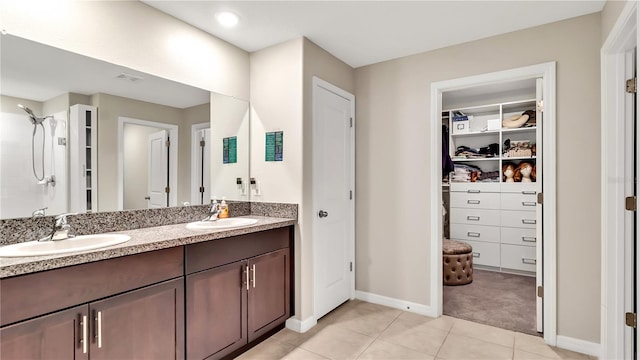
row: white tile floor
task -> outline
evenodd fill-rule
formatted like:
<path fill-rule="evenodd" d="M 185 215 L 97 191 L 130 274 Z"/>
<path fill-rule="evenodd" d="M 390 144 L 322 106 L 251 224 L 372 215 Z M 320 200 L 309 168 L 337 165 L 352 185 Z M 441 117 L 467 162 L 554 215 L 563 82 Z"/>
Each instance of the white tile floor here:
<path fill-rule="evenodd" d="M 501 329 L 446 316 L 436 319 L 361 301 L 355 300 L 346 303 L 320 320 L 316 326 L 306 333 L 301 334 L 285 329 L 276 334 L 237 358 L 242 360 L 257 359 L 299 359 L 303 360 L 328 359 L 340 360 L 345 359 L 443 359 L 511 359 L 515 360 L 578 359 L 595 359 L 589 356 L 549 346 L 544 343 L 542 338 Z"/>

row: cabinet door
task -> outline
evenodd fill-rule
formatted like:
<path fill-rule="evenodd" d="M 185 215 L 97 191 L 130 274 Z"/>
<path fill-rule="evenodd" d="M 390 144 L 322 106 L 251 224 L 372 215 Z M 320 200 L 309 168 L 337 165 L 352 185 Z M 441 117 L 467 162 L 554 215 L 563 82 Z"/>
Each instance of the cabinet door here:
<path fill-rule="evenodd" d="M 88 316 L 88 307 L 84 305 L 45 316 L 11 325 L 0 329 L 0 358 L 4 360 L 16 359 L 88 359 L 88 349 L 83 341 L 88 338 L 88 320 L 84 325 L 82 321 Z"/>
<path fill-rule="evenodd" d="M 290 311 L 289 262 L 289 249 L 287 248 L 249 259 L 250 280 L 248 308 L 249 330 L 249 342 L 253 340 L 284 322 L 289 316 Z"/>
<path fill-rule="evenodd" d="M 187 359 L 203 359 L 209 357 L 216 359 L 220 358 L 239 348 L 247 343 L 247 282 L 246 261 L 240 261 L 189 275 L 186 278 L 186 316 L 187 338 Z"/>
<path fill-rule="evenodd" d="M 90 352 L 92 360 L 97 359 L 180 359 L 184 358 L 184 300 L 183 292 L 185 282 L 180 278 L 126 293 L 90 304 L 90 314 L 94 318 L 93 335 Z"/>

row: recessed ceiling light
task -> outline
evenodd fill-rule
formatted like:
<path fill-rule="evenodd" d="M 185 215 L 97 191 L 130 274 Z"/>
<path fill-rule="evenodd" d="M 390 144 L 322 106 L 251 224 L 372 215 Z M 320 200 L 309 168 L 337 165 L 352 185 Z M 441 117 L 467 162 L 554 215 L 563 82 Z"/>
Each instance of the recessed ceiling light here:
<path fill-rule="evenodd" d="M 224 26 L 225 27 L 233 27 L 238 24 L 239 19 L 237 15 L 231 12 L 227 11 L 221 11 L 223 12 L 218 12 L 215 16 L 220 25 Z"/>

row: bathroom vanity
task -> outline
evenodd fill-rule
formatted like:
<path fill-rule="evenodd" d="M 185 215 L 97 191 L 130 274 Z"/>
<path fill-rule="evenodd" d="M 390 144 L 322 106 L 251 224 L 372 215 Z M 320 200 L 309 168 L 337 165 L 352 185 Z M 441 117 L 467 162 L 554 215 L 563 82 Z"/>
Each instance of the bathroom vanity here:
<path fill-rule="evenodd" d="M 23 358 L 90 359 L 217 359 L 240 352 L 283 326 L 286 319 L 292 315 L 291 303 L 293 231 L 294 219 L 257 217 L 259 222 L 252 226 L 222 230 L 190 231 L 181 224 L 125 231 L 132 238 L 130 242 L 89 254 L 79 253 L 64 256 L 8 259 L 1 259 L 0 277 L 0 358 L 5 359 Z"/>

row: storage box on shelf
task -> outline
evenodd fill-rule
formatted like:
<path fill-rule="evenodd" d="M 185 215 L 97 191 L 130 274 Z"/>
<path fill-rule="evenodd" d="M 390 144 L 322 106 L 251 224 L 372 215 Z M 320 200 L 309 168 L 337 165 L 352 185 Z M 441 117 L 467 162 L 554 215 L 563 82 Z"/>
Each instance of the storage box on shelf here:
<path fill-rule="evenodd" d="M 450 153 L 458 171 L 450 174 L 450 207 L 451 239 L 465 241 L 473 247 L 474 265 L 493 270 L 531 274 L 536 272 L 536 185 L 533 170 L 536 164 L 536 155 L 537 127 L 530 122 L 515 128 L 504 127 L 512 125 L 504 121 L 529 110 L 536 110 L 536 100 L 519 101 L 451 110 L 448 114 L 452 127 L 453 113 L 469 115 L 468 133 L 450 133 Z M 503 166 L 510 164 L 516 169 L 522 162 L 531 165 L 527 172 L 523 172 L 525 179 L 520 181 L 532 180 L 532 182 L 506 182 L 503 173 Z M 492 130 L 496 118 L 504 125 L 497 130 Z M 463 166 L 469 167 L 468 175 L 459 169 Z M 478 174 L 473 174 L 473 168 L 478 168 Z M 476 150 L 464 151 L 468 148 Z"/>

